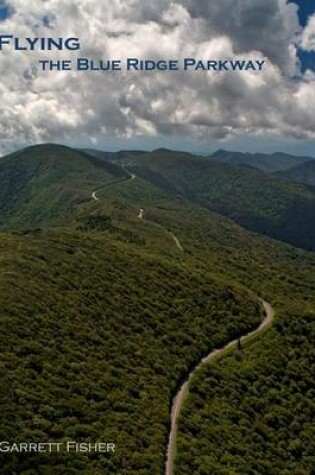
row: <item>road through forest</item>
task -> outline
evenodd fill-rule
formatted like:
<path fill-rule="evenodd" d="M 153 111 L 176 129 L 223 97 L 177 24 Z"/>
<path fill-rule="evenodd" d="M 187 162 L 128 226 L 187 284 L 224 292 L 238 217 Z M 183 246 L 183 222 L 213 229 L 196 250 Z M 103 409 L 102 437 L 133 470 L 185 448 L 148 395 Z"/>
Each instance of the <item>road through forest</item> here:
<path fill-rule="evenodd" d="M 201 360 L 190 373 L 186 381 L 184 382 L 179 391 L 173 400 L 171 415 L 171 427 L 167 449 L 165 471 L 165 475 L 174 475 L 174 461 L 176 453 L 176 442 L 178 423 L 179 418 L 184 402 L 189 390 L 189 384 L 192 378 L 199 369 L 205 364 L 220 358 L 225 355 L 226 352 L 238 346 L 238 340 L 236 339 L 227 344 L 222 348 L 214 350 Z M 275 312 L 271 305 L 267 302 L 261 299 L 265 312 L 265 318 L 257 329 L 241 337 L 240 341 L 244 343 L 265 330 L 267 328 L 273 323 Z"/>

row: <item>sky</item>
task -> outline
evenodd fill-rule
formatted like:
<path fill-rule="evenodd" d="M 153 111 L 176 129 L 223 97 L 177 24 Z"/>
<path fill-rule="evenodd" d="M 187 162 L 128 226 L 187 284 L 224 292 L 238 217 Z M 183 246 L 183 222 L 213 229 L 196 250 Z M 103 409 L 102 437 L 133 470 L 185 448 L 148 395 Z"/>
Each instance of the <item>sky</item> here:
<path fill-rule="evenodd" d="M 81 52 L 18 52 L 6 46 L 0 53 L 0 153 L 4 154 L 27 145 L 45 142 L 55 142 L 81 147 L 91 147 L 106 150 L 168 147 L 205 154 L 221 149 L 271 153 L 276 151 L 315 156 L 315 0 L 222 0 L 215 2 L 200 0 L 74 0 L 0 0 L 0 35 L 13 34 L 21 38 L 32 37 L 79 37 L 82 45 Z M 40 59 L 75 59 L 79 56 L 101 59 L 136 57 L 140 58 L 179 59 L 189 56 L 204 59 L 267 59 L 266 68 L 261 72 L 133 72 L 46 72 L 37 67 Z"/>

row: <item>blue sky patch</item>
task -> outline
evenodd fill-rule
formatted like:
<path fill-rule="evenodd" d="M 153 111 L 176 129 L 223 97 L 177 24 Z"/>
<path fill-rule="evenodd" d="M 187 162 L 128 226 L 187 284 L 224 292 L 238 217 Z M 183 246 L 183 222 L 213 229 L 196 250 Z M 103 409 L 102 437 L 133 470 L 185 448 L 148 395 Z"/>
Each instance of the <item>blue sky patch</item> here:
<path fill-rule="evenodd" d="M 296 3 L 299 7 L 299 19 L 301 26 L 305 27 L 307 23 L 310 16 L 315 13 L 315 0 L 290 0 L 289 4 L 290 3 Z M 315 52 L 307 52 L 303 50 L 298 50 L 298 56 L 301 62 L 301 69 L 303 73 L 308 69 L 315 71 Z"/>
<path fill-rule="evenodd" d="M 0 0 L 0 21 L 3 21 L 10 17 L 12 10 L 7 4 L 8 3 L 4 0 Z"/>
<path fill-rule="evenodd" d="M 287 3 L 294 3 L 298 5 L 299 7 L 299 13 L 300 25 L 305 26 L 310 15 L 311 15 L 315 13 L 315 4 L 314 0 L 291 0 Z"/>
<path fill-rule="evenodd" d="M 0 21 L 7 19 L 9 15 L 9 11 L 8 7 L 1 7 L 0 5 Z"/>
<path fill-rule="evenodd" d="M 298 56 L 301 62 L 301 68 L 303 73 L 308 69 L 315 71 L 315 52 L 308 52 L 301 50 L 298 51 Z"/>

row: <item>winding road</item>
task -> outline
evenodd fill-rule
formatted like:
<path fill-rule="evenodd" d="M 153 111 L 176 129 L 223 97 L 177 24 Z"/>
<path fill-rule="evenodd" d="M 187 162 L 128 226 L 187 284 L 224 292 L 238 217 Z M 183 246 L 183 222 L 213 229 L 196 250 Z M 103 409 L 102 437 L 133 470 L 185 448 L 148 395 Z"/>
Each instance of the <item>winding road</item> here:
<path fill-rule="evenodd" d="M 92 198 L 96 201 L 100 201 L 98 197 L 96 195 L 96 191 L 94 191 L 91 196 L 92 196 Z"/>
<path fill-rule="evenodd" d="M 167 230 L 167 229 L 160 225 L 157 225 L 161 228 L 168 234 L 170 235 L 175 243 L 177 248 L 182 252 L 184 252 L 184 249 L 178 237 L 173 233 Z M 128 170 L 127 165 L 129 164 L 125 164 L 120 167 L 130 176 L 126 179 L 129 180 L 135 180 L 136 176 L 136 175 Z M 145 211 L 143 208 L 140 208 L 137 217 L 140 219 L 144 219 L 144 215 Z M 94 191 L 91 195 L 92 199 L 95 201 L 100 201 L 100 198 L 96 195 L 97 191 Z"/>
<path fill-rule="evenodd" d="M 189 384 L 192 378 L 199 369 L 205 364 L 220 358 L 225 355 L 225 353 L 232 349 L 236 348 L 238 344 L 238 339 L 232 341 L 222 348 L 213 351 L 201 360 L 198 364 L 190 373 L 188 377 L 173 400 L 171 412 L 171 427 L 167 449 L 165 471 L 165 475 L 174 475 L 174 462 L 176 451 L 176 441 L 179 416 L 184 402 L 189 390 Z M 275 312 L 271 305 L 267 302 L 261 299 L 265 312 L 265 318 L 257 329 L 243 336 L 240 340 L 242 342 L 246 342 L 266 329 L 273 323 Z"/>
<path fill-rule="evenodd" d="M 116 182 L 113 182 L 112 185 L 116 185 L 128 180 L 134 180 L 136 177 L 136 175 L 128 170 L 126 167 L 128 166 L 126 165 L 122 165 L 121 168 L 127 173 L 128 177 L 123 179 Z M 91 195 L 92 199 L 96 201 L 100 201 L 96 194 L 97 191 L 94 191 Z"/>
<path fill-rule="evenodd" d="M 134 180 L 136 177 L 136 175 L 128 170 L 127 168 L 127 164 L 123 165 L 122 167 L 124 170 L 129 176 L 131 180 Z"/>
<path fill-rule="evenodd" d="M 256 336 L 272 325 L 274 318 L 275 312 L 272 306 L 267 302 L 262 299 L 260 299 L 265 311 L 265 317 L 257 329 L 241 337 L 230 342 L 222 348 L 214 350 L 201 360 L 189 374 L 187 379 L 182 385 L 176 396 L 173 399 L 171 411 L 171 426 L 166 454 L 165 475 L 174 475 L 174 463 L 176 452 L 176 441 L 179 417 L 186 397 L 189 391 L 189 384 L 192 378 L 199 369 L 205 364 L 219 359 L 231 350 L 237 347 L 239 341 L 244 343 Z M 183 253 L 184 249 L 180 241 L 175 234 L 165 228 L 157 223 L 153 223 L 161 228 L 172 237 L 178 249 Z M 122 167 L 129 176 L 129 180 L 133 180 L 137 177 L 125 167 L 128 165 L 123 165 Z M 144 209 L 140 207 L 139 211 L 138 218 L 143 219 L 144 217 Z M 96 191 L 94 191 L 91 196 L 96 201 L 101 201 L 96 195 Z"/>

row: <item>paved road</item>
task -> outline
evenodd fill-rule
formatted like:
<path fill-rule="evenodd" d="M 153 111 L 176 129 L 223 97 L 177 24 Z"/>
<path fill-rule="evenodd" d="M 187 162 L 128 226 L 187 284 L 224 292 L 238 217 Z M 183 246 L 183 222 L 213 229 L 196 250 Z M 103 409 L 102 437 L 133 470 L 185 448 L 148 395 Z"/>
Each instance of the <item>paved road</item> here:
<path fill-rule="evenodd" d="M 213 351 L 199 362 L 199 363 L 191 372 L 174 399 L 171 412 L 171 429 L 169 437 L 165 470 L 165 475 L 173 475 L 174 471 L 174 462 L 176 450 L 176 439 L 177 435 L 178 421 L 184 401 L 189 389 L 189 384 L 191 379 L 201 366 L 223 356 L 229 349 L 237 348 L 238 340 L 233 340 L 222 348 Z M 242 337 L 240 341 L 245 342 L 257 335 L 268 327 L 273 323 L 275 312 L 271 305 L 267 302 L 261 299 L 265 312 L 265 318 L 258 328 Z"/>
<path fill-rule="evenodd" d="M 126 167 L 126 165 L 122 165 L 123 170 L 128 174 L 128 177 L 123 179 L 116 182 L 110 183 L 109 186 L 116 185 L 128 180 L 134 180 L 136 177 L 136 175 L 130 172 Z M 100 201 L 96 194 L 96 191 L 94 191 L 91 195 L 92 198 L 96 201 Z"/>
<path fill-rule="evenodd" d="M 174 241 L 178 249 L 183 252 L 185 250 L 184 249 L 180 241 L 176 235 L 171 232 L 168 232 L 163 226 L 159 225 L 159 226 L 165 230 L 165 232 L 169 233 L 172 238 Z M 129 180 L 134 180 L 136 177 L 136 175 L 128 170 L 127 168 L 127 164 L 123 164 L 125 165 L 122 165 L 123 170 L 129 175 Z M 144 214 L 145 212 L 143 208 L 139 208 L 138 218 L 140 219 L 144 219 Z M 91 195 L 92 198 L 96 201 L 100 201 L 96 194 L 95 190 Z"/>
<path fill-rule="evenodd" d="M 124 170 L 129 176 L 131 180 L 134 180 L 136 177 L 136 175 L 128 170 L 127 167 L 127 165 L 123 165 L 123 167 L 122 167 Z"/>
<path fill-rule="evenodd" d="M 170 232 L 170 234 L 174 241 L 178 249 L 182 252 L 184 251 L 184 249 L 179 239 L 174 233 Z"/>
<path fill-rule="evenodd" d="M 99 201 L 99 199 L 96 195 L 96 191 L 94 192 L 93 192 L 91 196 L 92 196 L 92 197 L 95 201 Z"/>

